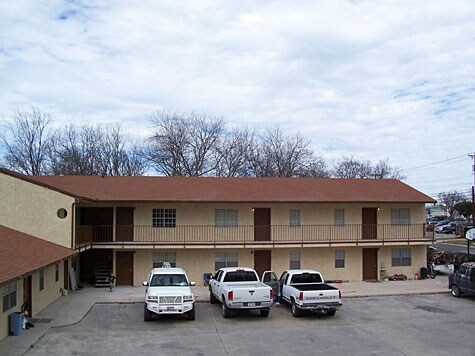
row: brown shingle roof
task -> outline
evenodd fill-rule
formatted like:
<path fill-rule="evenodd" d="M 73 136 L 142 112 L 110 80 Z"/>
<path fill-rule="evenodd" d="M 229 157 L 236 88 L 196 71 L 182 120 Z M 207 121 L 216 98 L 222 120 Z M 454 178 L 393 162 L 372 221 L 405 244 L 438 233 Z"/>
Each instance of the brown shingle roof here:
<path fill-rule="evenodd" d="M 4 283 L 16 278 L 30 273 L 34 271 L 74 255 L 76 252 L 67 248 L 6 227 L 0 224 L 0 284 Z"/>
<path fill-rule="evenodd" d="M 361 203 L 378 202 L 411 203 L 435 203 L 432 198 L 397 180 L 391 179 L 330 179 L 308 178 L 228 178 L 206 177 L 152 177 L 146 176 L 122 177 L 72 176 L 38 176 L 24 177 L 29 180 L 76 197 L 95 201 L 154 202 L 199 202 L 270 203 L 274 202 L 285 203 L 346 203 L 357 202 Z"/>

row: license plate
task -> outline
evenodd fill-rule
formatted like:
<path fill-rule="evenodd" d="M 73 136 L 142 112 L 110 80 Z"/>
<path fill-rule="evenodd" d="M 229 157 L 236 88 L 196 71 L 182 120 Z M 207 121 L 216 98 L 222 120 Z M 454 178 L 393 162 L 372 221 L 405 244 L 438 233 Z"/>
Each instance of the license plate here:
<path fill-rule="evenodd" d="M 167 309 L 167 311 L 174 311 L 174 307 L 168 306 Z"/>
<path fill-rule="evenodd" d="M 255 305 L 255 303 L 248 303 L 249 308 L 250 307 L 254 307 Z"/>

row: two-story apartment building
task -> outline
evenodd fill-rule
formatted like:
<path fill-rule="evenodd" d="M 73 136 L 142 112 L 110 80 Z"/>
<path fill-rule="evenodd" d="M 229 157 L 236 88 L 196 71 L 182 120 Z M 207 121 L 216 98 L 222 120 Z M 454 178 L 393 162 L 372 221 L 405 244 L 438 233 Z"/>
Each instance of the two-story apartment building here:
<path fill-rule="evenodd" d="M 181 177 L 108 177 L 86 176 L 26 176 L 1 169 L 0 180 L 3 199 L 0 205 L 0 224 L 78 250 L 79 254 L 76 271 L 78 280 L 100 284 L 111 270 L 116 275 L 118 285 L 140 285 L 151 268 L 166 262 L 186 269 L 192 280 L 202 281 L 204 275 L 224 266 L 251 266 L 261 272 L 270 268 L 278 273 L 285 269 L 302 267 L 320 270 L 328 279 L 357 280 L 379 280 L 383 274 L 403 273 L 411 277 L 426 264 L 426 247 L 433 239 L 425 233 L 425 203 L 435 203 L 433 199 L 397 180 L 385 179 L 249 178 Z"/>

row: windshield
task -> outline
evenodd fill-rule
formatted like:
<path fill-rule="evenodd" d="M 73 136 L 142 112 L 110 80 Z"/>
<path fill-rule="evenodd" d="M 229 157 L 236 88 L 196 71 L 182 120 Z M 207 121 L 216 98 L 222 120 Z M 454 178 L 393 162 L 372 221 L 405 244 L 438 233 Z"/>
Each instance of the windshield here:
<path fill-rule="evenodd" d="M 164 287 L 171 286 L 188 286 L 188 283 L 185 275 L 181 274 L 154 274 L 151 280 L 150 286 L 166 286 Z"/>
<path fill-rule="evenodd" d="M 293 275 L 291 280 L 291 284 L 308 283 L 319 283 L 323 282 L 320 275 L 319 274 L 311 273 L 302 273 L 304 274 L 299 274 Z"/>

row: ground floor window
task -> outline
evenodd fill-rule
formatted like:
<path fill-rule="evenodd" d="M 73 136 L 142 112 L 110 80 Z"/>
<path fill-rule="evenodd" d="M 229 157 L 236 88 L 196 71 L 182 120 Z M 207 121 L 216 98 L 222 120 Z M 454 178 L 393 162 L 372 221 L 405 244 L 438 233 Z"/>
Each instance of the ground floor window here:
<path fill-rule="evenodd" d="M 345 268 L 345 250 L 335 250 L 335 268 Z"/>
<path fill-rule="evenodd" d="M 400 249 L 392 249 L 392 267 L 409 266 L 411 266 L 411 249 L 409 248 L 402 248 Z"/>
<path fill-rule="evenodd" d="M 55 266 L 55 282 L 58 282 L 59 280 L 59 263 L 56 263 Z"/>
<path fill-rule="evenodd" d="M 219 270 L 220 268 L 231 267 L 238 267 L 238 253 L 236 252 L 216 252 L 215 257 L 215 270 Z"/>
<path fill-rule="evenodd" d="M 176 252 L 155 252 L 154 254 L 153 252 L 152 262 L 153 268 L 159 268 L 163 267 L 163 264 L 167 262 L 170 264 L 170 267 L 176 267 Z"/>
<path fill-rule="evenodd" d="M 291 251 L 290 254 L 290 269 L 300 269 L 301 267 L 301 260 L 300 251 Z"/>
<path fill-rule="evenodd" d="M 12 282 L 3 287 L 3 312 L 4 312 L 16 306 L 16 282 Z"/>
<path fill-rule="evenodd" d="M 41 269 L 39 272 L 39 289 L 40 291 L 44 290 L 44 271 L 45 273 L 44 269 Z"/>

